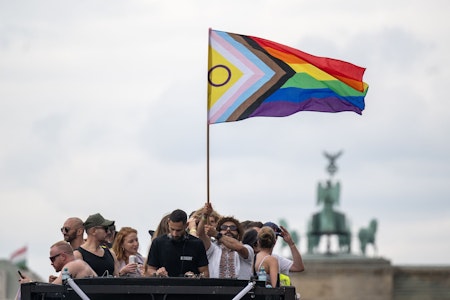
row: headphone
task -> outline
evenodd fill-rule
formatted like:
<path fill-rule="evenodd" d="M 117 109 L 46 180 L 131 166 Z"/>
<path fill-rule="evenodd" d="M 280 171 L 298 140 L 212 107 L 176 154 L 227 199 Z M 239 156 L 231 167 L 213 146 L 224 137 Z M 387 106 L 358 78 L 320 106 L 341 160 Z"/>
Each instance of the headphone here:
<path fill-rule="evenodd" d="M 174 243 L 179 243 L 184 242 L 189 239 L 189 234 L 186 232 L 182 237 L 178 239 L 174 239 L 174 238 L 169 232 L 167 235 L 170 240 Z"/>

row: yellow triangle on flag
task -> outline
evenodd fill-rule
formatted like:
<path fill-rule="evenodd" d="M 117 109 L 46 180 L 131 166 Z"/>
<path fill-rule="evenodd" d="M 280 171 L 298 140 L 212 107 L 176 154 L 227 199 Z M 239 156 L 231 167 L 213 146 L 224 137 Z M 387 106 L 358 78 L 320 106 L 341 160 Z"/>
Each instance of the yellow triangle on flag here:
<path fill-rule="evenodd" d="M 223 95 L 225 93 L 242 77 L 244 73 L 237 67 L 210 46 L 209 48 L 210 58 L 210 66 L 208 66 L 208 80 L 210 83 L 208 86 L 209 101 L 208 106 L 209 110 Z"/>

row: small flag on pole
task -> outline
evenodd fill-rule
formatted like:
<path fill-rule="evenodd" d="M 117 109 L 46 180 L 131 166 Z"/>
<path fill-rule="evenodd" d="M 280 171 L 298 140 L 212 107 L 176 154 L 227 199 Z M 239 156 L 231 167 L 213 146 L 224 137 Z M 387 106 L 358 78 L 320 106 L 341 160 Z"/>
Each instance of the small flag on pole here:
<path fill-rule="evenodd" d="M 21 248 L 12 253 L 10 257 L 10 261 L 14 264 L 19 268 L 22 269 L 27 270 L 27 250 L 28 252 L 27 246 L 25 246 Z"/>
<path fill-rule="evenodd" d="M 277 117 L 283 117 L 302 111 L 334 112 L 351 111 L 361 114 L 365 106 L 364 99 L 369 86 L 363 82 L 363 75 L 366 69 L 344 61 L 328 58 L 314 56 L 296 49 L 257 37 L 241 35 L 214 30 L 210 30 L 209 37 L 208 78 L 208 124 L 236 121 L 258 116 Z"/>

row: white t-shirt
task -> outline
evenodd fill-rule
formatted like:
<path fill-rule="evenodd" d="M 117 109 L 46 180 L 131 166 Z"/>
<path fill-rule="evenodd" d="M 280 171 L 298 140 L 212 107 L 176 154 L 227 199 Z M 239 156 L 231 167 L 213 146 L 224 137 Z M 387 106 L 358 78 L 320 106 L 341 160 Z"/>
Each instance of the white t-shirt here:
<path fill-rule="evenodd" d="M 247 248 L 249 254 L 247 258 L 244 258 L 237 253 L 239 252 L 233 251 L 234 255 L 234 262 L 236 270 L 237 279 L 249 280 L 252 275 L 252 265 L 254 257 L 254 252 L 251 246 L 244 244 L 244 247 Z M 219 271 L 220 261 L 222 254 L 222 250 L 220 246 L 215 243 L 211 243 L 210 247 L 207 251 L 207 256 L 209 263 L 209 278 L 219 278 Z"/>
<path fill-rule="evenodd" d="M 292 265 L 293 265 L 293 261 L 289 259 L 282 256 L 280 256 L 276 254 L 272 254 L 272 256 L 274 256 L 278 259 L 279 267 L 279 272 L 286 275 L 289 275 L 289 271 Z"/>

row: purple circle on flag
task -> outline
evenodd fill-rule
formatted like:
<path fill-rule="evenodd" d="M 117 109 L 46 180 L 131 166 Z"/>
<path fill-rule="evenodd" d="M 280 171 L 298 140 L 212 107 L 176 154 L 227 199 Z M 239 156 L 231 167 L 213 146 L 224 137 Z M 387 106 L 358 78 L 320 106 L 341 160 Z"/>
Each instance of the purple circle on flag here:
<path fill-rule="evenodd" d="M 217 65 L 213 67 L 208 71 L 208 83 L 215 87 L 219 87 L 224 85 L 228 83 L 231 78 L 231 71 L 227 66 L 223 65 Z M 218 68 L 223 68 L 228 74 L 227 78 L 226 79 L 223 83 L 213 83 L 211 77 L 211 73 Z"/>

